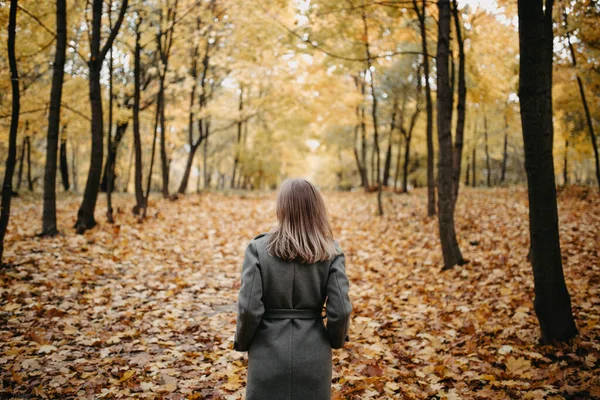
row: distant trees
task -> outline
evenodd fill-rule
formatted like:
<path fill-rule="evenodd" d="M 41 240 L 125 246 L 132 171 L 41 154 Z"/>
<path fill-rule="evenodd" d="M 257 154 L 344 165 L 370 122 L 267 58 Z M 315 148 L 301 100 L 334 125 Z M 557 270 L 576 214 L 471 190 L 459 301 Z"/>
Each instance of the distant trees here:
<path fill-rule="evenodd" d="M 548 344 L 570 340 L 578 333 L 572 313 L 570 297 L 564 278 L 560 246 L 553 154 L 552 64 L 553 60 L 553 0 L 518 0 L 520 62 L 519 77 L 519 94 L 528 188 L 531 252 L 535 289 L 534 308 L 540 324 L 543 343 Z"/>

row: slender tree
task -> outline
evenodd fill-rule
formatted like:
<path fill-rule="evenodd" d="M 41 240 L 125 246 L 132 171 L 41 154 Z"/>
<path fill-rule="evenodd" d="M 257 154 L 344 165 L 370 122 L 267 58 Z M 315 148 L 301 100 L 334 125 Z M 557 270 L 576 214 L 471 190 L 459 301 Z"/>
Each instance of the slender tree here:
<path fill-rule="evenodd" d="M 520 53 L 519 88 L 520 108 L 528 186 L 531 254 L 531 260 L 533 268 L 535 297 L 534 307 L 540 326 L 543 343 L 550 344 L 569 340 L 578 334 L 571 308 L 571 300 L 564 278 L 559 237 L 559 228 L 553 158 L 552 84 L 553 28 L 552 14 L 553 8 L 553 0 L 518 0 L 519 40 Z"/>
<path fill-rule="evenodd" d="M 500 182 L 503 183 L 505 182 L 508 156 L 508 130 L 509 128 L 508 119 L 505 112 L 504 118 L 505 126 L 504 133 L 503 156 L 501 174 Z"/>
<path fill-rule="evenodd" d="M 69 178 L 68 164 L 67 153 L 67 137 L 66 132 L 67 124 L 63 124 L 60 140 L 59 161 L 60 159 L 59 165 L 63 187 L 65 191 L 68 191 L 70 187 Z"/>
<path fill-rule="evenodd" d="M 89 95 L 91 107 L 91 138 L 92 146 L 90 164 L 83 200 L 78 212 L 75 228 L 78 233 L 82 233 L 96 225 L 94 214 L 100 183 L 103 161 L 103 115 L 100 76 L 103 62 L 121 26 L 128 4 L 128 0 L 122 0 L 120 12 L 114 27 L 112 27 L 105 44 L 101 47 L 102 16 L 103 0 L 92 0 L 92 27 L 90 43 L 90 51 L 91 55 L 88 61 L 89 73 Z"/>
<path fill-rule="evenodd" d="M 461 166 L 464 136 L 467 90 L 465 76 L 465 59 L 464 44 L 461 25 L 458 8 L 457 0 L 452 0 L 452 11 L 455 28 L 459 56 L 458 77 L 458 88 L 457 111 L 453 156 L 453 172 L 454 200 L 457 201 L 460 183 Z"/>
<path fill-rule="evenodd" d="M 241 85 L 239 92 L 238 112 L 239 114 L 237 124 L 237 137 L 234 156 L 234 160 L 233 169 L 232 173 L 230 186 L 232 189 L 235 188 L 235 181 L 238 163 L 239 163 L 240 151 L 239 146 L 241 145 L 242 137 L 242 123 L 243 125 L 242 116 L 244 102 L 243 101 L 243 95 L 244 89 Z"/>
<path fill-rule="evenodd" d="M 0 265 L 3 261 L 4 239 L 9 222 L 12 193 L 12 183 L 16 159 L 17 136 L 20 108 L 20 96 L 19 77 L 15 52 L 16 26 L 18 0 L 11 0 L 10 5 L 8 31 L 8 40 L 7 45 L 10 73 L 11 73 L 12 105 L 11 120 L 9 134 L 8 157 L 7 157 L 3 184 L 2 189 L 2 195 L 0 211 Z"/>
<path fill-rule="evenodd" d="M 453 164 L 451 125 L 451 113 L 452 109 L 449 76 L 449 46 L 450 24 L 450 0 L 438 0 L 439 16 L 438 43 L 436 58 L 437 72 L 437 121 L 439 152 L 438 165 L 438 191 L 439 231 L 444 263 L 443 269 L 449 269 L 456 265 L 465 264 L 457 242 L 454 219 L 454 210 L 455 204 L 454 199 L 452 170 Z"/>
<path fill-rule="evenodd" d="M 486 182 L 488 187 L 491 187 L 491 171 L 490 156 L 489 151 L 488 134 L 487 115 L 484 114 L 484 137 L 485 145 L 486 167 Z"/>
<path fill-rule="evenodd" d="M 111 46 L 109 53 L 108 71 L 109 77 L 109 112 L 108 119 L 107 142 L 107 152 L 108 156 L 106 162 L 104 176 L 106 180 L 106 186 L 105 184 L 107 203 L 107 223 L 114 223 L 112 203 L 112 192 L 114 184 L 114 164 L 116 161 L 116 147 L 113 143 L 112 137 L 113 113 L 113 99 L 114 95 L 113 80 L 113 47 Z M 112 26 L 112 0 L 109 0 L 108 5 L 108 18 L 109 26 Z"/>
<path fill-rule="evenodd" d="M 134 188 L 136 200 L 136 204 L 133 208 L 133 214 L 138 215 L 145 207 L 145 200 L 142 183 L 143 178 L 142 173 L 142 151 L 141 146 L 140 123 L 141 81 L 141 43 L 140 43 L 142 31 L 141 26 L 143 19 L 139 14 L 135 25 L 135 37 L 134 60 L 134 93 L 133 116 L 133 126 L 134 148 L 135 159 L 134 180 Z"/>
<path fill-rule="evenodd" d="M 376 162 L 375 166 L 376 170 L 376 179 L 378 192 L 377 196 L 378 204 L 378 212 L 381 217 L 383 215 L 382 196 L 382 189 L 380 161 L 380 154 L 377 113 L 377 107 L 378 103 L 375 88 L 375 79 L 374 74 L 375 70 L 372 66 L 372 58 L 370 50 L 368 26 L 366 14 L 365 14 L 364 9 L 362 15 L 364 31 L 364 41 L 367 64 L 367 69 L 370 74 L 370 84 L 372 100 L 372 114 L 374 143 L 374 149 L 376 157 Z"/>
<path fill-rule="evenodd" d="M 429 57 L 427 47 L 426 14 L 426 0 L 422 0 L 422 6 L 417 5 L 417 0 L 413 0 L 413 7 L 418 17 L 421 37 L 423 60 L 423 69 L 425 84 L 426 110 L 427 118 L 426 132 L 427 150 L 427 177 L 428 195 L 427 212 L 428 216 L 432 216 L 436 214 L 435 203 L 434 157 L 433 136 L 433 104 L 429 79 L 430 77 Z"/>
<path fill-rule="evenodd" d="M 160 156 L 161 160 L 162 192 L 164 198 L 169 198 L 169 161 L 167 156 L 166 147 L 165 100 L 165 90 L 167 85 L 166 78 L 174 38 L 175 24 L 177 17 L 178 0 L 174 0 L 174 2 L 167 1 L 167 9 L 166 16 L 161 8 L 160 14 L 160 23 L 158 26 L 159 32 L 156 37 L 158 49 L 159 61 L 158 69 L 159 73 L 159 87 L 158 100 L 159 106 L 156 111 L 159 113 L 160 129 Z"/>
<path fill-rule="evenodd" d="M 568 154 L 569 142 L 568 137 L 565 141 L 564 159 L 563 164 L 563 186 L 567 186 L 568 184 Z"/>
<path fill-rule="evenodd" d="M 194 79 L 190 93 L 190 100 L 188 120 L 188 144 L 190 148 L 183 176 L 179 188 L 178 193 L 183 194 L 186 192 L 193 162 L 196 151 L 200 146 L 204 138 L 202 122 L 198 124 L 199 131 L 197 139 L 194 139 L 194 108 L 196 96 L 198 77 L 198 71 L 199 41 L 195 40 L 193 43 L 193 48 L 191 52 L 191 59 L 190 76 Z M 204 89 L 208 66 L 210 45 L 209 40 L 206 40 L 206 52 L 202 64 L 203 68 L 202 79 L 203 81 L 201 85 Z M 201 21 L 199 16 L 196 20 L 196 31 L 200 31 Z M 200 96 L 200 101 L 204 98 Z M 208 36 L 208 29 L 206 34 Z M 201 107 L 205 105 L 200 104 Z"/>
<path fill-rule="evenodd" d="M 390 129 L 388 135 L 388 143 L 384 165 L 383 180 L 383 186 L 389 186 L 389 181 L 391 169 L 392 150 L 393 136 L 394 131 L 396 128 L 396 120 L 398 104 L 398 94 L 396 94 L 393 101 L 392 108 L 392 112 L 390 125 Z"/>
<path fill-rule="evenodd" d="M 476 187 L 477 185 L 477 179 L 476 162 L 477 158 L 476 157 L 476 153 L 477 143 L 474 143 L 472 153 L 472 187 Z"/>

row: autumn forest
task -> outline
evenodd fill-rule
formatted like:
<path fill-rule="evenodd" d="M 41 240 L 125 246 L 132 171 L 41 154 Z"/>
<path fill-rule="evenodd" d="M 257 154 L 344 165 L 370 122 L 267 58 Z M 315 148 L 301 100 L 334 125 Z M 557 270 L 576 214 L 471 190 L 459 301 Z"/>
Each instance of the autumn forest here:
<path fill-rule="evenodd" d="M 309 178 L 323 193 L 334 235 L 344 251 L 353 309 L 348 344 L 333 353 L 332 399 L 600 399 L 600 30 L 600 4 L 593 0 L 273 0 L 0 0 L 0 177 L 2 183 L 0 219 L 0 398 L 90 398 L 241 399 L 245 394 L 247 355 L 232 350 L 243 249 L 253 237 L 276 226 L 275 196 L 281 181 L 291 177 Z"/>

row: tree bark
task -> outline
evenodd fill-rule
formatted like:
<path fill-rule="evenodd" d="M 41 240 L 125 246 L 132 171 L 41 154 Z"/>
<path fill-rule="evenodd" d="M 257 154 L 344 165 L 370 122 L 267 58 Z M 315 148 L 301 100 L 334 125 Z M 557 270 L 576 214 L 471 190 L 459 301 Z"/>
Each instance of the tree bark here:
<path fill-rule="evenodd" d="M 19 77 L 15 52 L 16 26 L 18 0 L 11 0 L 10 5 L 8 31 L 8 40 L 7 45 L 10 73 L 11 73 L 12 105 L 11 120 L 9 134 L 8 156 L 6 162 L 0 211 L 0 263 L 2 265 L 4 245 L 4 238 L 9 222 L 12 193 L 12 183 L 16 159 L 17 133 L 19 120 L 20 104 Z"/>
<path fill-rule="evenodd" d="M 535 291 L 534 308 L 541 328 L 542 342 L 546 344 L 567 341 L 578 334 L 571 308 L 571 301 L 564 279 L 559 237 L 559 228 L 553 158 L 552 85 L 552 68 L 553 46 L 552 18 L 553 0 L 524 0 L 518 0 L 519 36 L 520 55 L 519 88 L 520 107 L 528 187 L 531 249 Z"/>
<path fill-rule="evenodd" d="M 82 203 L 79 209 L 75 229 L 80 235 L 96 225 L 94 214 L 102 171 L 103 157 L 103 114 L 100 79 L 102 64 L 121 26 L 129 0 L 123 0 L 118 18 L 104 46 L 100 48 L 102 21 L 102 12 L 103 0 L 93 0 L 92 7 L 93 12 L 92 21 L 91 44 L 90 50 L 91 56 L 88 62 L 89 72 L 89 94 L 91 109 L 91 153 L 90 166 Z"/>
<path fill-rule="evenodd" d="M 134 61 L 134 93 L 133 116 L 133 127 L 134 147 L 135 159 L 134 182 L 134 188 L 136 200 L 136 204 L 133 209 L 134 215 L 138 215 L 145 206 L 145 200 L 142 183 L 143 179 L 141 141 L 139 116 L 140 112 L 141 90 L 141 43 L 140 45 L 142 20 L 141 16 L 136 23 L 135 28 L 135 32 L 136 36 L 135 40 Z"/>
<path fill-rule="evenodd" d="M 430 83 L 429 84 L 430 71 L 427 44 L 426 26 L 425 22 L 426 18 L 426 0 L 422 0 L 422 10 L 417 4 L 417 0 L 413 0 L 413 7 L 419 19 L 423 58 L 423 67 L 425 82 L 426 105 L 427 121 L 426 130 L 427 152 L 427 177 L 428 195 L 427 212 L 428 216 L 432 216 L 436 214 L 435 203 L 435 195 L 434 164 L 433 125 L 433 107 Z"/>
<path fill-rule="evenodd" d="M 64 66 L 66 58 L 66 45 L 67 39 L 66 24 L 67 19 L 66 0 L 57 0 L 56 5 L 56 26 L 57 30 L 56 41 L 56 47 L 53 68 L 53 74 L 50 98 L 50 106 L 48 122 L 46 157 L 44 180 L 43 211 L 42 220 L 42 236 L 55 236 L 58 232 L 56 218 L 56 181 L 57 157 L 60 123 L 60 117 L 63 81 L 64 77 Z M 65 145 L 64 140 L 61 144 L 61 166 L 63 185 L 65 182 L 65 175 L 63 166 L 63 159 L 66 155 L 63 149 Z M 68 175 L 67 173 L 66 186 L 66 190 L 68 190 Z M 66 165 L 66 159 L 64 163 Z"/>
<path fill-rule="evenodd" d="M 454 201 L 452 169 L 453 165 L 453 156 L 451 126 L 451 113 L 452 109 L 449 76 L 449 46 L 450 24 L 450 0 L 438 0 L 439 16 L 438 44 L 436 57 L 437 73 L 437 119 L 439 154 L 438 169 L 438 191 L 439 231 L 444 263 L 443 269 L 449 269 L 457 265 L 465 264 L 457 242 L 454 219 Z"/>
<path fill-rule="evenodd" d="M 458 88 L 457 111 L 457 116 L 455 132 L 455 139 L 453 153 L 453 173 L 454 195 L 454 201 L 457 201 L 459 191 L 463 145 L 464 141 L 464 132 L 466 109 L 466 103 L 467 93 L 465 75 L 465 59 L 464 44 L 462 34 L 462 30 L 459 17 L 457 0 L 453 0 L 453 5 L 452 9 L 458 47 L 459 58 L 458 75 Z"/>
<path fill-rule="evenodd" d="M 26 121 L 25 135 L 23 138 L 21 148 L 21 153 L 19 159 L 19 167 L 17 181 L 17 190 L 20 190 L 22 182 L 22 178 L 24 166 L 24 161 L 26 157 L 26 149 L 29 141 L 28 130 L 28 121 Z"/>
<path fill-rule="evenodd" d="M 108 177 L 110 176 L 111 191 L 114 191 L 116 175 L 115 174 L 115 167 L 118 153 L 118 149 L 126 132 L 129 125 L 129 120 L 125 120 L 117 123 L 115 134 L 111 141 L 111 146 L 107 148 L 108 152 L 107 159 L 105 163 L 100 186 L 100 190 L 105 192 L 108 191 L 108 184 L 109 182 Z"/>
<path fill-rule="evenodd" d="M 569 142 L 568 137 L 565 141 L 564 164 L 563 162 L 563 186 L 567 186 L 568 184 L 568 152 Z"/>
<path fill-rule="evenodd" d="M 68 164 L 67 149 L 66 124 L 62 127 L 62 137 L 60 138 L 59 165 L 63 187 L 65 191 L 68 191 L 70 187 L 69 178 Z"/>
<path fill-rule="evenodd" d="M 28 188 L 30 192 L 33 192 L 33 184 L 31 172 L 31 139 L 28 135 L 27 138 L 27 176 Z"/>
<path fill-rule="evenodd" d="M 160 125 L 160 157 L 161 163 L 162 191 L 163 198 L 169 198 L 169 163 L 166 151 L 166 137 L 165 110 L 164 103 L 165 99 L 164 92 L 165 94 L 164 80 L 165 82 L 164 75 L 161 79 L 159 90 L 160 104 L 160 108 L 158 109 Z"/>
<path fill-rule="evenodd" d="M 109 77 L 109 111 L 107 137 L 107 151 L 108 155 L 106 163 L 106 167 L 104 175 L 104 179 L 107 202 L 107 223 L 114 223 L 112 203 L 112 191 L 114 187 L 114 165 L 116 158 L 118 143 L 113 144 L 112 137 L 113 113 L 113 49 L 111 45 L 108 67 Z M 108 19 L 109 25 L 112 25 L 112 0 L 109 0 L 108 7 Z"/>

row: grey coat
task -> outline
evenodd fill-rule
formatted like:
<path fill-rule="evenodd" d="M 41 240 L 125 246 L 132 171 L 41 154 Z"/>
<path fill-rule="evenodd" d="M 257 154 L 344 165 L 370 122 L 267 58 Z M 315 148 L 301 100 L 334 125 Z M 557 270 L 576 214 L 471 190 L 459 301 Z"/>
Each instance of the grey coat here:
<path fill-rule="evenodd" d="M 349 282 L 345 272 L 345 258 L 337 244 L 338 254 L 334 259 L 311 264 L 288 262 L 267 253 L 265 233 L 254 238 L 247 247 L 242 268 L 241 286 L 238 298 L 238 309 L 234 349 L 240 351 L 248 351 L 248 376 L 246 394 L 248 400 L 311 399 L 309 400 L 331 399 L 332 349 L 341 348 L 348 339 L 347 335 L 352 307 L 348 294 Z M 323 321 L 321 311 L 326 300 L 327 327 Z"/>

